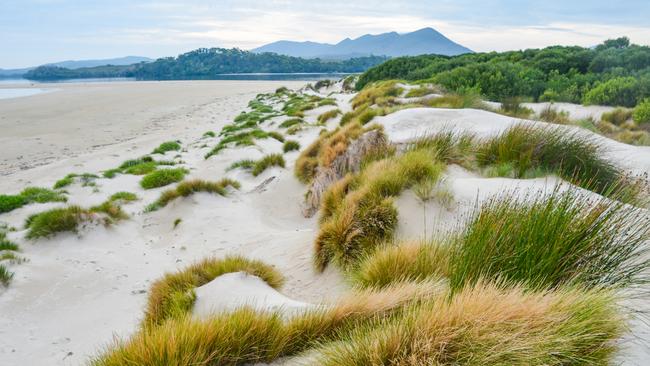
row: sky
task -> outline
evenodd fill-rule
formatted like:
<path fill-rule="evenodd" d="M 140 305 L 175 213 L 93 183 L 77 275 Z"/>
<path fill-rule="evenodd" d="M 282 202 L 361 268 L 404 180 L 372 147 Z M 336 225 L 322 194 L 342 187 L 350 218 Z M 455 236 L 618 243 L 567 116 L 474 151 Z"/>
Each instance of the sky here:
<path fill-rule="evenodd" d="M 265 0 L 213 1 L 189 0 L 0 0 L 0 68 L 18 68 L 65 60 L 96 59 L 134 55 L 154 58 L 175 55 L 201 47 L 234 47 L 249 49 L 278 40 L 310 41 L 335 43 L 345 38 L 394 31 L 404 33 L 427 27 L 433 27 L 454 41 L 476 51 L 497 51 L 544 47 L 555 44 L 592 46 L 610 38 L 628 36 L 633 43 L 650 45 L 650 0 L 555 0 L 533 1 L 497 0 L 390 1 L 340 0 L 316 1 Z"/>

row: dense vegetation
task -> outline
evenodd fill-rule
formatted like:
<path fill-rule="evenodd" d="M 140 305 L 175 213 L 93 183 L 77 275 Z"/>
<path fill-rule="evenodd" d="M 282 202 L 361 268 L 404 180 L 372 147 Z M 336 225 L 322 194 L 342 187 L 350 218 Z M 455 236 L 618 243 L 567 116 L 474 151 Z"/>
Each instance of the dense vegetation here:
<path fill-rule="evenodd" d="M 254 53 L 237 49 L 207 48 L 202 48 L 174 57 L 161 58 L 153 62 L 124 66 L 104 66 L 88 68 L 71 69 L 49 66 L 42 66 L 28 72 L 24 77 L 28 79 L 39 80 L 47 80 L 81 78 L 125 77 L 135 77 L 139 79 L 159 80 L 163 79 L 209 79 L 221 74 L 238 73 L 327 73 L 331 72 L 352 73 L 362 72 L 386 60 L 386 57 L 374 56 L 355 58 L 343 61 L 325 61 L 318 59 L 306 59 L 269 53 Z"/>
<path fill-rule="evenodd" d="M 502 101 L 512 97 L 522 97 L 536 101 L 549 101 L 626 106 L 632 107 L 650 95 L 650 47 L 630 44 L 628 39 L 624 37 L 614 40 L 609 40 L 594 48 L 554 46 L 541 49 L 532 49 L 517 51 L 466 54 L 452 57 L 436 55 L 396 58 L 368 70 L 360 78 L 356 86 L 360 89 L 371 82 L 391 79 L 428 80 L 453 91 L 460 92 L 471 90 L 479 92 L 488 99 Z"/>

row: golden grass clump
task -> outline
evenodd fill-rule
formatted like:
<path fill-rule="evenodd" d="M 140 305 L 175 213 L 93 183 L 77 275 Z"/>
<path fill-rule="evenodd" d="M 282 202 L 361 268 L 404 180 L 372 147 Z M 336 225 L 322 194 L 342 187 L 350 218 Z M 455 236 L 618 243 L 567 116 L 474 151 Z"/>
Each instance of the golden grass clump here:
<path fill-rule="evenodd" d="M 186 314 L 170 318 L 158 325 L 146 327 L 127 341 L 117 341 L 90 363 L 96 366 L 106 366 L 130 364 L 147 365 L 242 365 L 273 361 L 281 357 L 295 355 L 320 343 L 336 339 L 340 333 L 361 324 L 387 317 L 399 312 L 403 307 L 444 293 L 444 288 L 436 283 L 421 283 L 417 284 L 403 283 L 381 290 L 354 290 L 342 299 L 329 306 L 307 310 L 286 320 L 280 311 L 267 311 L 255 310 L 249 307 L 214 315 L 206 320 L 198 320 Z"/>
<path fill-rule="evenodd" d="M 145 314 L 144 327 L 162 324 L 166 319 L 180 317 L 190 311 L 195 299 L 194 288 L 204 285 L 222 274 L 242 271 L 259 277 L 276 289 L 280 288 L 284 281 L 283 276 L 271 266 L 256 260 L 252 260 L 239 256 L 228 256 L 222 259 L 212 258 L 206 259 L 178 272 L 167 274 L 152 285 Z"/>
<path fill-rule="evenodd" d="M 317 118 L 319 124 L 324 124 L 331 119 L 335 118 L 336 117 L 341 113 L 340 109 L 334 109 L 325 112 L 318 116 L 318 120 Z"/>
<path fill-rule="evenodd" d="M 397 86 L 398 81 L 392 80 L 374 83 L 366 86 L 352 99 L 352 105 L 353 109 L 356 109 L 364 104 L 370 106 L 374 104 L 381 98 L 396 97 L 402 94 L 403 89 Z"/>
<path fill-rule="evenodd" d="M 315 355 L 315 364 L 328 366 L 403 365 L 561 365 L 567 364 L 602 365 L 611 363 L 617 347 L 616 340 L 626 332 L 625 317 L 615 305 L 616 299 L 608 291 L 596 290 L 587 291 L 566 289 L 553 292 L 527 292 L 520 288 L 502 288 L 495 284 L 479 283 L 474 286 L 465 288 L 451 299 L 440 296 L 422 304 L 407 308 L 396 316 L 383 318 L 373 323 L 362 324 L 329 343 L 325 343 L 310 352 Z"/>

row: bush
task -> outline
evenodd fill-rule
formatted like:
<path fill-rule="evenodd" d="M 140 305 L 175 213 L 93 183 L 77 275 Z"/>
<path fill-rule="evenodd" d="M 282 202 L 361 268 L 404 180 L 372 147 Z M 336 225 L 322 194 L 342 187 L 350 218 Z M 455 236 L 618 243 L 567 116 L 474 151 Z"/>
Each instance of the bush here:
<path fill-rule="evenodd" d="M 237 256 L 228 256 L 222 259 L 210 258 L 194 264 L 183 270 L 172 274 L 167 274 L 161 279 L 156 281 L 151 288 L 144 320 L 145 327 L 160 324 L 170 318 L 181 317 L 190 311 L 195 299 L 194 288 L 204 285 L 222 274 L 242 271 L 260 277 L 272 287 L 279 289 L 285 280 L 281 274 L 271 266 L 259 261 Z"/>
<path fill-rule="evenodd" d="M 286 153 L 292 151 L 296 151 L 300 149 L 300 144 L 298 141 L 292 140 L 286 140 L 283 146 L 283 152 Z"/>
<path fill-rule="evenodd" d="M 174 169 L 163 169 L 152 172 L 148 174 L 143 177 L 140 183 L 141 187 L 145 189 L 149 189 L 161 187 L 173 183 L 181 181 L 187 173 L 187 170 L 182 168 L 176 168 Z"/>
<path fill-rule="evenodd" d="M 152 154 L 164 154 L 169 151 L 177 151 L 181 150 L 181 145 L 176 141 L 168 141 L 161 144 L 158 147 L 152 151 Z"/>
<path fill-rule="evenodd" d="M 646 124 L 650 123 L 650 98 L 645 99 L 636 106 L 633 113 L 633 118 L 636 123 L 640 125 L 642 124 Z"/>
<path fill-rule="evenodd" d="M 584 103 L 588 105 L 608 105 L 629 107 L 633 107 L 636 105 L 639 93 L 639 83 L 634 77 L 617 77 L 604 82 L 599 83 L 585 94 Z"/>

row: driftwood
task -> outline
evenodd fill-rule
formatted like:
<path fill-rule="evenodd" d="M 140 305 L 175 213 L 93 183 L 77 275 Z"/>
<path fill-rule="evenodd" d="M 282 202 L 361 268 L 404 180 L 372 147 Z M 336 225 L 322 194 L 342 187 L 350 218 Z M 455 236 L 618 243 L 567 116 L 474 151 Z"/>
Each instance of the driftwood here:
<path fill-rule="evenodd" d="M 304 217 L 312 217 L 319 209 L 321 198 L 329 186 L 345 176 L 349 172 L 355 173 L 360 170 L 362 159 L 369 153 L 385 147 L 388 143 L 386 138 L 382 131 L 375 130 L 371 130 L 361 135 L 358 139 L 351 141 L 345 151 L 337 156 L 329 166 L 318 166 L 314 177 L 305 196 L 302 211 Z"/>

